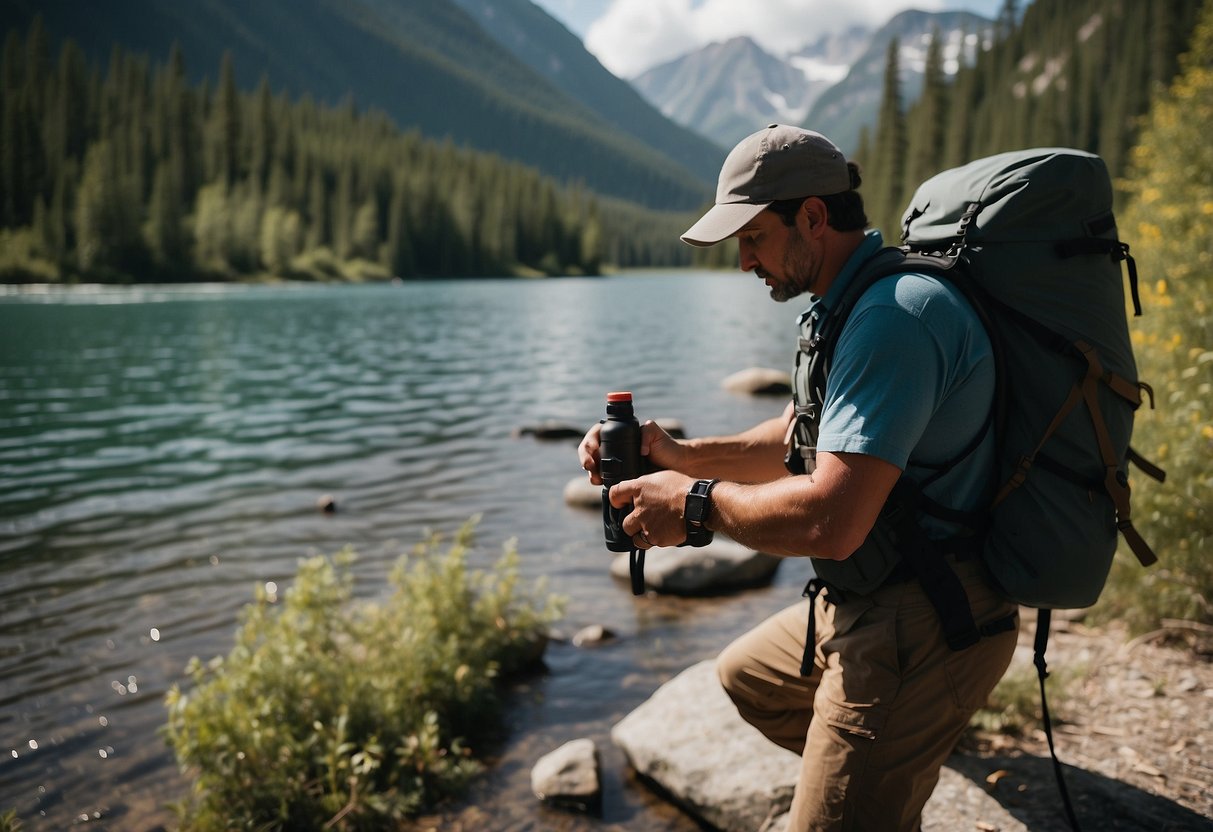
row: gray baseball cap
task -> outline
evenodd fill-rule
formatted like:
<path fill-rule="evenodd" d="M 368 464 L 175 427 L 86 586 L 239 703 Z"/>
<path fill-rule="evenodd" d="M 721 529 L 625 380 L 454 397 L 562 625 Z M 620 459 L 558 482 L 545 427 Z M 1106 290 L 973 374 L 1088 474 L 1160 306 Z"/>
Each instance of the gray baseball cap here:
<path fill-rule="evenodd" d="M 728 238 L 774 201 L 812 196 L 825 196 L 850 190 L 851 181 L 846 159 L 840 149 L 826 137 L 816 132 L 797 127 L 773 124 L 743 139 L 728 155 L 720 172 L 715 204 L 705 215 L 681 236 L 682 241 L 695 246 L 710 246 Z"/>

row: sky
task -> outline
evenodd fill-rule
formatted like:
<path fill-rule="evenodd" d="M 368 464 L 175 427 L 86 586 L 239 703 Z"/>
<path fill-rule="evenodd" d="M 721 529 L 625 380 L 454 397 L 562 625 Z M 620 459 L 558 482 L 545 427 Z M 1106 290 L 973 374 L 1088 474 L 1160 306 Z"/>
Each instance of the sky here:
<path fill-rule="evenodd" d="M 913 8 L 932 11 L 967 10 L 993 18 L 1003 4 L 1003 0 L 735 0 L 533 0 L 585 41 L 587 49 L 616 75 L 627 78 L 713 42 L 720 42 L 738 35 L 748 35 L 767 51 L 780 56 L 820 37 L 859 22 L 877 27 L 902 10 Z"/>

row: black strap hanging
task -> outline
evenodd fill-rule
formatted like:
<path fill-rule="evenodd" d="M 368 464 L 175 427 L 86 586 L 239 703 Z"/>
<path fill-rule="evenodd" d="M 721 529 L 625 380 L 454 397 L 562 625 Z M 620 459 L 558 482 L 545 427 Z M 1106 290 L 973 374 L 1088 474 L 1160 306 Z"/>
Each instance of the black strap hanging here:
<path fill-rule="evenodd" d="M 644 566 L 645 564 L 645 550 L 634 546 L 630 551 L 629 558 L 629 568 L 631 583 L 631 589 L 634 596 L 641 596 L 645 594 Z"/>
<path fill-rule="evenodd" d="M 1048 675 L 1045 658 L 1051 615 L 1050 609 L 1038 609 L 1034 646 L 1034 663 L 1038 676 L 1040 689 L 1042 710 L 1042 721 L 1047 740 L 1056 779 L 1070 827 L 1075 832 L 1080 832 L 1080 826 L 1068 793 L 1061 765 L 1056 755 L 1051 722 L 1046 700 L 1045 681 Z"/>
<path fill-rule="evenodd" d="M 800 675 L 807 678 L 812 672 L 816 645 L 815 632 L 815 618 L 816 598 L 826 588 L 826 584 L 819 579 L 815 577 L 808 581 L 801 597 L 809 598 L 809 605 L 807 629 L 805 644 L 800 670 Z"/>

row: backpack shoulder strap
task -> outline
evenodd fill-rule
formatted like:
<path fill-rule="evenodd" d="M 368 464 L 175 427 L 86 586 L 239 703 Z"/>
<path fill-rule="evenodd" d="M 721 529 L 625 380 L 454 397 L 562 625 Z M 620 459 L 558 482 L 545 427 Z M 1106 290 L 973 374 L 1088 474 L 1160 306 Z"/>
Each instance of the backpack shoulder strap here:
<path fill-rule="evenodd" d="M 849 316 L 860 299 L 874 284 L 883 278 L 902 273 L 928 273 L 943 276 L 956 265 L 956 260 L 945 257 L 913 252 L 908 249 L 890 246 L 882 248 L 860 265 L 858 273 L 853 277 L 836 303 L 828 309 L 811 347 L 820 351 L 828 363 L 832 358 L 835 346 Z"/>

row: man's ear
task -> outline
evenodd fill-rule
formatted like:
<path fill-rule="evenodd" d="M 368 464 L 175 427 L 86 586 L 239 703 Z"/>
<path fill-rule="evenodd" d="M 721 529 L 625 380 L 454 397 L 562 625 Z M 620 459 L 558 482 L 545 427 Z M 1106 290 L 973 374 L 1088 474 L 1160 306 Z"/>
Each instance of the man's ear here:
<path fill-rule="evenodd" d="M 828 210 L 823 200 L 817 197 L 809 197 L 804 200 L 800 210 L 810 231 L 819 232 L 825 228 L 828 220 Z"/>

